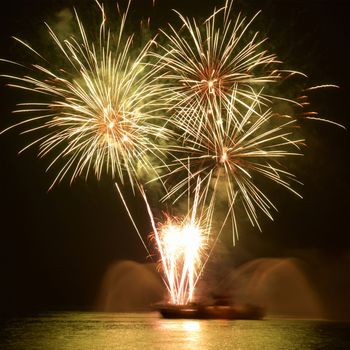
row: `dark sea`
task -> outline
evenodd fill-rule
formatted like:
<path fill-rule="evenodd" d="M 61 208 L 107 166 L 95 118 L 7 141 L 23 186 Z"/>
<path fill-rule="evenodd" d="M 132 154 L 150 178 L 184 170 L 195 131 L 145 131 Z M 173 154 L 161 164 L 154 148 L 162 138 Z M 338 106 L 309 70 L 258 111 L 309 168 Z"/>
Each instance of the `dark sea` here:
<path fill-rule="evenodd" d="M 299 349 L 303 350 L 320 349 L 350 349 L 350 323 L 313 320 L 268 319 L 260 321 L 244 320 L 166 320 L 161 318 L 158 313 L 128 314 L 114 313 L 61 312 L 57 313 L 48 313 L 32 317 L 11 318 L 1 320 L 0 337 L 0 350 L 32 350 L 36 349 L 49 350 L 105 350 L 119 349 L 132 350 L 136 349 L 145 350 L 158 350 L 186 349 L 197 350 L 216 349 L 220 350 L 231 349 L 240 349 L 244 350 L 259 349 L 275 350 L 286 349 Z"/>

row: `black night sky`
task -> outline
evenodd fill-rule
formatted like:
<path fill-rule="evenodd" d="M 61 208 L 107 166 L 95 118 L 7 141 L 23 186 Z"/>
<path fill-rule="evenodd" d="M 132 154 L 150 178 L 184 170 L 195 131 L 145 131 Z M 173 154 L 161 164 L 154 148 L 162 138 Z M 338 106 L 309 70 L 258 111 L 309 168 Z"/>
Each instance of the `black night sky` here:
<path fill-rule="evenodd" d="M 253 28 L 267 34 L 272 48 L 289 68 L 302 71 L 309 76 L 308 86 L 329 83 L 339 85 L 340 89 L 321 90 L 310 95 L 314 108 L 323 116 L 346 126 L 348 131 L 328 124 L 303 121 L 304 134 L 308 142 L 303 159 L 294 159 L 291 168 L 304 184 L 300 189 L 304 199 L 300 199 L 277 186 L 271 186 L 270 193 L 279 210 L 273 223 L 261 216 L 263 234 L 252 228 L 245 222 L 241 222 L 239 246 L 231 248 L 230 237 L 222 237 L 234 264 L 260 257 L 275 257 L 319 255 L 326 261 L 344 262 L 342 274 L 346 280 L 343 285 L 349 286 L 350 266 L 350 208 L 349 177 L 350 124 L 349 120 L 350 80 L 350 32 L 349 28 L 350 3 L 346 0 L 237 0 L 234 5 L 249 16 L 261 9 L 262 13 L 255 22 Z M 132 226 L 118 197 L 111 179 L 106 176 L 99 182 L 91 176 L 88 180 L 78 179 L 71 186 L 67 180 L 48 192 L 55 173 L 46 171 L 48 159 L 37 159 L 35 148 L 18 155 L 18 151 L 27 143 L 27 136 L 18 134 L 16 130 L 0 135 L 1 178 L 0 195 L 1 210 L 0 215 L 0 313 L 15 313 L 54 309 L 92 309 L 105 270 L 112 262 L 125 259 L 146 262 L 146 253 Z M 97 8 L 92 0 L 11 0 L 1 14 L 1 25 L 0 57 L 17 60 L 26 60 L 21 54 L 25 50 L 10 37 L 17 36 L 35 44 L 39 51 L 47 46 L 41 39 L 45 30 L 43 21 L 55 21 L 55 14 L 64 8 L 75 6 L 83 19 Z M 186 14 L 205 18 L 220 1 L 210 0 L 156 0 L 156 7 L 152 9 L 152 0 L 133 0 L 130 21 L 138 23 L 142 17 L 152 16 L 154 28 L 164 25 L 174 17 L 170 9 L 175 8 Z M 6 79 L 1 79 L 0 130 L 18 121 L 11 113 L 21 96 L 16 90 L 5 87 Z M 145 209 L 137 197 L 130 205 L 146 238 L 149 229 Z M 7 74 L 9 66 L 1 63 L 0 74 Z"/>

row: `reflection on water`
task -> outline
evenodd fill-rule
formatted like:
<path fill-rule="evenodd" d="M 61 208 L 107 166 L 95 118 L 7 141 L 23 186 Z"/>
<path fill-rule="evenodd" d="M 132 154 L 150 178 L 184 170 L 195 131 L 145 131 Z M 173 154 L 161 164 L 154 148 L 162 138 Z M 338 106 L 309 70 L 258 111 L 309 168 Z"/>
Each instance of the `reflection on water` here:
<path fill-rule="evenodd" d="M 289 320 L 237 321 L 213 320 L 169 320 L 161 319 L 157 313 L 139 314 L 123 314 L 77 313 L 53 313 L 31 318 L 20 318 L 0 321 L 0 350 L 32 350 L 37 349 L 56 350 L 100 350 L 123 349 L 127 350 L 142 349 L 163 349 L 167 350 L 180 349 L 212 350 L 217 349 L 267 349 L 271 350 L 290 349 L 350 349 L 350 323 L 329 322 L 323 321 Z"/>
<path fill-rule="evenodd" d="M 165 338 L 170 338 L 163 345 L 164 349 L 202 349 L 207 349 L 203 341 L 203 321 L 195 320 L 170 320 L 158 319 L 155 325 L 155 329 L 159 335 Z M 161 348 L 161 343 L 158 347 Z"/>
<path fill-rule="evenodd" d="M 166 331 L 167 330 L 177 331 L 182 330 L 190 332 L 200 332 L 201 330 L 201 321 L 197 320 L 178 320 L 171 322 L 169 321 L 171 320 L 163 320 L 163 318 L 159 324 L 159 328 Z"/>

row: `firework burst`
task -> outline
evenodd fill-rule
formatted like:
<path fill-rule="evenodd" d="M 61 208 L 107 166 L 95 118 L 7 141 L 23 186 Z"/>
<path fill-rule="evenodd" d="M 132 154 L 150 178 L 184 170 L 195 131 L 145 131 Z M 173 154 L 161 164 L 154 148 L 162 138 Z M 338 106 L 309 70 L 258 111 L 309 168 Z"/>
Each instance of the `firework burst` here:
<path fill-rule="evenodd" d="M 272 219 L 271 211 L 276 208 L 256 182 L 258 177 L 265 177 L 293 192 L 298 195 L 291 185 L 298 180 L 282 164 L 282 158 L 301 155 L 300 148 L 305 141 L 298 137 L 296 120 L 289 116 L 274 113 L 269 109 L 262 110 L 260 104 L 258 95 L 248 108 L 217 109 L 208 114 L 205 108 L 201 111 L 202 115 L 194 116 L 192 126 L 178 122 L 177 126 L 182 134 L 182 144 L 172 149 L 175 154 L 171 172 L 165 175 L 171 187 L 164 200 L 173 198 L 174 202 L 187 194 L 189 180 L 194 187 L 200 177 L 202 192 L 199 200 L 202 204 L 206 203 L 211 221 L 215 212 L 216 205 L 223 201 L 227 204 L 227 211 L 220 232 L 230 216 L 231 218 L 234 241 L 238 233 L 235 211 L 238 203 L 240 203 L 252 224 L 260 228 L 258 220 L 258 208 Z M 184 177 L 183 173 L 187 173 L 189 177 Z"/>
<path fill-rule="evenodd" d="M 72 37 L 62 42 L 52 29 L 48 27 L 51 38 L 65 62 L 62 68 L 55 70 L 46 59 L 23 41 L 19 40 L 45 63 L 32 65 L 30 76 L 5 76 L 13 81 L 9 86 L 40 94 L 43 100 L 48 96 L 48 102 L 35 103 L 31 102 L 20 104 L 15 112 L 33 116 L 15 125 L 30 125 L 23 133 L 27 133 L 44 129 L 45 133 L 24 149 L 39 143 L 39 157 L 55 154 L 48 168 L 59 162 L 60 168 L 53 185 L 69 175 L 72 180 L 83 173 L 86 177 L 93 171 L 99 180 L 103 172 L 124 183 L 126 178 L 133 188 L 137 179 L 138 169 L 147 169 L 147 172 L 153 172 L 154 166 L 150 159 L 164 159 L 155 140 L 167 138 L 167 133 L 164 128 L 161 114 L 164 104 L 160 99 L 162 88 L 156 81 L 158 77 L 156 67 L 146 63 L 147 52 L 154 41 L 150 41 L 139 51 L 135 59 L 131 59 L 133 36 L 124 35 L 124 30 L 128 9 L 121 16 L 119 31 L 115 33 L 106 28 L 106 18 L 103 6 L 97 2 L 102 14 L 102 19 L 97 43 L 91 42 L 77 13 L 75 19 L 79 29 L 78 38 Z"/>
<path fill-rule="evenodd" d="M 183 109 L 192 110 L 205 108 L 209 111 L 217 108 L 218 103 L 230 108 L 240 105 L 247 105 L 256 100 L 255 87 L 265 85 L 271 82 L 275 82 L 281 78 L 283 71 L 274 69 L 279 62 L 274 54 L 270 54 L 262 47 L 266 39 L 258 39 L 258 33 L 250 34 L 250 26 L 257 14 L 250 20 L 238 15 L 234 21 L 232 17 L 232 0 L 227 0 L 222 8 L 215 10 L 211 16 L 200 25 L 195 19 L 190 19 L 178 13 L 182 26 L 180 31 L 170 25 L 169 31 L 161 31 L 169 42 L 163 46 L 164 53 L 156 55 L 163 63 L 167 72 L 166 77 L 170 81 L 174 110 L 178 111 L 177 116 L 183 116 Z M 269 96 L 261 94 L 259 102 L 264 103 L 269 103 Z M 234 90 L 237 104 L 232 105 L 231 97 Z"/>

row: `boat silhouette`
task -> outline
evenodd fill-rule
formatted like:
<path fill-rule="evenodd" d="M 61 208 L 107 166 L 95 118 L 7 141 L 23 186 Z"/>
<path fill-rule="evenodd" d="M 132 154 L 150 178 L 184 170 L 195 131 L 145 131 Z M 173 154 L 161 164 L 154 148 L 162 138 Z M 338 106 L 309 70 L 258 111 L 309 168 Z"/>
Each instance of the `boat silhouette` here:
<path fill-rule="evenodd" d="M 235 319 L 258 320 L 262 319 L 265 315 L 265 309 L 260 306 L 249 304 L 217 305 L 219 304 L 208 305 L 193 303 L 184 305 L 166 304 L 161 304 L 157 305 L 157 310 L 159 311 L 163 318 L 170 319 L 226 319 L 231 320 Z"/>

